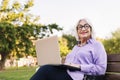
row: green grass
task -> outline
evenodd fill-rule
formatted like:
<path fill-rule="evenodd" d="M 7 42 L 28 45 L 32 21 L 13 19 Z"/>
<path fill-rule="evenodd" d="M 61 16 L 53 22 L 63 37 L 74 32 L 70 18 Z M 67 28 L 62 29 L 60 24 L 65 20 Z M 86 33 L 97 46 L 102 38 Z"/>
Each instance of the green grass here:
<path fill-rule="evenodd" d="M 18 68 L 10 68 L 0 71 L 0 80 L 29 80 L 30 78 L 35 72 L 36 67 L 22 67 Z"/>

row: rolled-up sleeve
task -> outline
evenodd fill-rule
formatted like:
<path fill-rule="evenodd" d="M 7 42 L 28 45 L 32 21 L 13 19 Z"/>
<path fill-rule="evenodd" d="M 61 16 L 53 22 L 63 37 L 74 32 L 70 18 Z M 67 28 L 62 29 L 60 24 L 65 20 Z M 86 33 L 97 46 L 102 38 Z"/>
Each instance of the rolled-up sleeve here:
<path fill-rule="evenodd" d="M 91 73 L 96 75 L 105 74 L 107 65 L 107 55 L 103 45 L 100 43 L 96 43 L 94 46 L 94 51 L 93 62 L 91 63 L 85 64 L 81 64 L 81 71 L 87 73 Z"/>

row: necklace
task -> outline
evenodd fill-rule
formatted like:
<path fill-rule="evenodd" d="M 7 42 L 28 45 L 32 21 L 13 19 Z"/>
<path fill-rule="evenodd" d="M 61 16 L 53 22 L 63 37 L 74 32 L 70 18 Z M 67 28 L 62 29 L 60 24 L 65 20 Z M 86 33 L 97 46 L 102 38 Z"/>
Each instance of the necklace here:
<path fill-rule="evenodd" d="M 85 43 L 87 42 L 78 44 L 79 47 L 81 47 L 87 44 Z"/>

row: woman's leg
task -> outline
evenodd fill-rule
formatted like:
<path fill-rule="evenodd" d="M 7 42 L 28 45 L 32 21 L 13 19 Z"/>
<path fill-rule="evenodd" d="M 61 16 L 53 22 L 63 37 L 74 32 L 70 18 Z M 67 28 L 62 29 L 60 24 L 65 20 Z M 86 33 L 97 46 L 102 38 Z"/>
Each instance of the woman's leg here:
<path fill-rule="evenodd" d="M 56 66 L 50 65 L 45 65 L 41 67 L 40 67 L 36 73 L 34 74 L 30 80 L 72 80 L 72 79 L 67 73 L 66 69 L 63 69 Z"/>

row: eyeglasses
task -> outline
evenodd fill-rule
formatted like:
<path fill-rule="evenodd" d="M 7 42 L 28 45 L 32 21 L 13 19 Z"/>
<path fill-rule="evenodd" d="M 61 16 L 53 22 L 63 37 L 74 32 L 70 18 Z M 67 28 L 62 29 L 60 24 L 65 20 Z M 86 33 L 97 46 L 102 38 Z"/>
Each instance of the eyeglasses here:
<path fill-rule="evenodd" d="M 91 26 L 88 24 L 84 24 L 86 25 L 81 26 L 83 25 L 78 25 L 77 28 L 77 30 L 82 30 L 84 26 L 84 29 L 88 30 L 87 29 Z"/>

